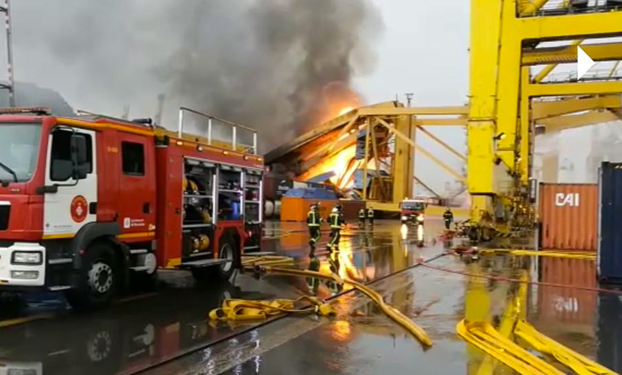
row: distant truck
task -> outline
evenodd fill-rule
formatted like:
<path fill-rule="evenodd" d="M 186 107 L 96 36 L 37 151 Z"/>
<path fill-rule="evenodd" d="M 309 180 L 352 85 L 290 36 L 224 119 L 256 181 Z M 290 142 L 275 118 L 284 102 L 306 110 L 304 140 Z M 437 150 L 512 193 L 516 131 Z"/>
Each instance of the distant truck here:
<path fill-rule="evenodd" d="M 424 225 L 425 215 L 425 208 L 427 207 L 427 203 L 423 200 L 419 199 L 404 199 L 400 204 L 401 220 L 402 224 L 407 224 Z"/>
<path fill-rule="evenodd" d="M 117 293 L 135 282 L 148 282 L 154 280 L 157 268 L 187 269 L 200 281 L 214 274 L 228 279 L 241 264 L 241 254 L 260 249 L 263 215 L 262 189 L 263 183 L 263 158 L 257 155 L 257 136 L 254 130 L 218 119 L 231 128 L 232 140 L 220 143 L 211 139 L 212 117 L 207 115 L 210 127 L 207 138 L 181 133 L 184 111 L 199 112 L 181 108 L 179 132 L 172 132 L 143 120 L 127 121 L 99 115 L 59 117 L 42 108 L 8 108 L 0 111 L 0 137 L 4 145 L 0 148 L 0 291 L 63 291 L 71 305 L 77 308 L 99 307 L 110 303 Z"/>

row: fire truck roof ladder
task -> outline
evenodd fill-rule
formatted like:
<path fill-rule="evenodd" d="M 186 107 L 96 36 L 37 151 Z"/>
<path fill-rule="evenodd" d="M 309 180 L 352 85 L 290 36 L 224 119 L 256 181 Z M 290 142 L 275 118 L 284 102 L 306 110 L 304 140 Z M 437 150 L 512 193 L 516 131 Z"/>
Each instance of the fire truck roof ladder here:
<path fill-rule="evenodd" d="M 184 113 L 187 112 L 206 118 L 208 122 L 207 136 L 208 144 L 212 145 L 213 135 L 214 121 L 225 125 L 231 128 L 232 135 L 230 140 L 223 140 L 226 142 L 231 144 L 231 149 L 236 150 L 238 146 L 246 147 L 251 153 L 256 155 L 258 154 L 257 145 L 257 134 L 256 130 L 242 125 L 207 114 L 185 107 L 180 107 L 179 112 L 178 135 L 181 139 L 183 135 L 184 117 Z M 252 145 L 240 143 L 238 137 L 238 131 L 243 131 L 252 134 Z"/>
<path fill-rule="evenodd" d="M 141 125 L 151 128 L 149 129 L 154 129 L 153 119 L 148 118 L 143 118 L 135 119 L 130 121 L 128 120 L 100 114 L 87 111 L 83 110 L 77 110 L 76 112 L 79 116 L 84 117 L 91 117 L 94 119 L 103 119 L 113 121 L 119 123 L 131 125 Z"/>

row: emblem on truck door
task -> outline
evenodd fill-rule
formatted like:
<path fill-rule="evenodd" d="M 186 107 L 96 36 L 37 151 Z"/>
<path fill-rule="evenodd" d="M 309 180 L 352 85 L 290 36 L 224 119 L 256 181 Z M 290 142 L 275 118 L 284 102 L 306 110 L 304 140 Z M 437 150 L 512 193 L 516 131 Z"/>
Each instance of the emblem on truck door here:
<path fill-rule="evenodd" d="M 77 223 L 81 223 L 85 220 L 88 212 L 88 205 L 86 199 L 82 196 L 78 195 L 72 200 L 70 209 L 71 211 L 71 216 L 73 220 Z"/>

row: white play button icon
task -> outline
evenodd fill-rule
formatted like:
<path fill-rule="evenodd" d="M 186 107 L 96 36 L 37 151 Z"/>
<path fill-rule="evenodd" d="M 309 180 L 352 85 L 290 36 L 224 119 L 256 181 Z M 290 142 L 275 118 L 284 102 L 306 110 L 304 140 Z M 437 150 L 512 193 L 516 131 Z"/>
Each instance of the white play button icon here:
<path fill-rule="evenodd" d="M 578 61 L 577 65 L 578 73 L 577 79 L 580 79 L 593 67 L 595 63 L 581 48 L 582 47 L 577 47 L 577 61 Z"/>

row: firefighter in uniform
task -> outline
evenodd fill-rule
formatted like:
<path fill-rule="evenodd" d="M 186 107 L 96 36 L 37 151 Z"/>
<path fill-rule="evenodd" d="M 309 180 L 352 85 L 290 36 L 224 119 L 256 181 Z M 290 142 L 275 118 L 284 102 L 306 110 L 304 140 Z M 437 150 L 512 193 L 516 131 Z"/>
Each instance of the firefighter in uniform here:
<path fill-rule="evenodd" d="M 359 226 L 361 229 L 365 229 L 366 213 L 364 208 L 361 208 L 358 215 L 359 221 Z"/>
<path fill-rule="evenodd" d="M 320 228 L 321 220 L 319 212 L 319 203 L 312 204 L 308 213 L 307 220 L 310 235 L 310 239 L 309 244 L 311 248 L 311 253 L 313 256 L 316 246 L 316 245 L 319 240 L 321 236 Z"/>
<path fill-rule="evenodd" d="M 330 250 L 337 250 L 339 244 L 340 238 L 340 234 L 342 226 L 345 222 L 341 209 L 341 205 L 337 204 L 333 209 L 330 215 L 329 220 L 330 225 L 331 229 L 331 239 L 326 247 Z"/>
<path fill-rule="evenodd" d="M 454 219 L 453 213 L 451 212 L 450 208 L 447 208 L 447 209 L 443 215 L 443 217 L 446 229 L 449 230 Z"/>
<path fill-rule="evenodd" d="M 373 229 L 374 223 L 374 211 L 371 207 L 367 209 L 367 219 L 369 223 L 370 227 L 372 227 Z"/>

